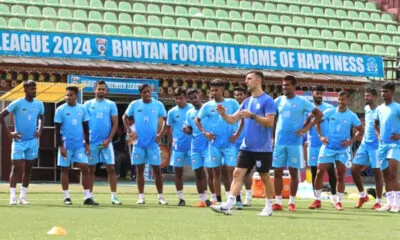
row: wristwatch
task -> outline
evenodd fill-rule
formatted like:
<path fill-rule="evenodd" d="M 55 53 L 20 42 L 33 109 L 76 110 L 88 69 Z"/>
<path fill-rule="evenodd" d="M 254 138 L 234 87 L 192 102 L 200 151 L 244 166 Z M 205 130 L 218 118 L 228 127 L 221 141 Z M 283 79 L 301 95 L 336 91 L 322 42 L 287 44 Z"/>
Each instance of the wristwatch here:
<path fill-rule="evenodd" d="M 255 120 L 257 115 L 254 113 L 253 113 L 251 117 L 251 119 Z"/>

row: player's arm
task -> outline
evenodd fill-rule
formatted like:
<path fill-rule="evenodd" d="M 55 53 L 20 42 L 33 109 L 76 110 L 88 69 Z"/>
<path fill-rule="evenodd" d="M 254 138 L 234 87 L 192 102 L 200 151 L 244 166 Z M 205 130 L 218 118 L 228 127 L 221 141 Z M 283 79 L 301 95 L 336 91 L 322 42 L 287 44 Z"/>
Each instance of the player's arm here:
<path fill-rule="evenodd" d="M 183 129 L 183 132 L 189 135 L 192 135 L 193 131 L 193 129 L 191 125 L 190 124 L 190 115 L 189 113 L 191 112 L 187 112 L 185 121 L 182 131 Z"/>
<path fill-rule="evenodd" d="M 82 123 L 84 135 L 85 145 L 85 151 L 88 156 L 90 153 L 90 142 L 89 125 L 89 121 L 83 121 Z"/>
<path fill-rule="evenodd" d="M 108 137 L 103 143 L 103 147 L 108 147 L 109 143 L 112 142 L 112 138 L 113 139 L 115 134 L 118 129 L 118 115 L 114 116 L 111 117 L 112 128 L 110 133 Z"/>
<path fill-rule="evenodd" d="M 315 125 L 316 127 L 317 133 L 319 138 L 322 143 L 326 145 L 327 143 L 328 145 L 329 139 L 327 137 L 323 136 L 322 131 L 321 124 L 323 120 L 321 119 L 319 120 L 317 120 Z"/>
<path fill-rule="evenodd" d="M 201 120 L 198 116 L 195 121 L 195 123 L 196 125 L 206 138 L 211 141 L 214 140 L 215 140 L 215 135 L 213 133 L 209 132 L 206 131 L 203 126 L 201 122 Z"/>
<path fill-rule="evenodd" d="M 161 137 L 165 128 L 166 124 L 166 118 L 164 117 L 159 117 L 159 123 L 161 120 L 161 127 L 160 127 L 156 137 L 156 141 L 159 142 L 161 139 Z"/>
<path fill-rule="evenodd" d="M 12 139 L 19 139 L 21 135 L 16 132 L 11 132 L 9 128 L 8 129 L 7 124 L 5 120 L 5 117 L 9 115 L 9 111 L 6 109 L 4 109 L 0 114 L 0 123 L 4 129 L 8 137 Z"/>
<path fill-rule="evenodd" d="M 226 110 L 221 104 L 217 105 L 217 110 L 220 115 L 221 115 L 224 120 L 230 124 L 233 124 L 237 122 L 241 119 L 240 110 L 236 111 L 234 114 L 230 115 L 229 116 L 226 112 Z"/>
<path fill-rule="evenodd" d="M 35 137 L 39 138 L 41 135 L 44 124 L 44 115 L 39 115 L 38 118 L 38 127 L 36 132 L 35 133 Z"/>
<path fill-rule="evenodd" d="M 296 135 L 301 136 L 308 132 L 317 122 L 318 121 L 323 118 L 323 114 L 318 108 L 314 108 L 314 109 L 303 125 L 303 128 L 297 131 L 296 130 Z M 307 123 L 307 121 L 310 116 L 313 116 L 312 120 Z"/>
<path fill-rule="evenodd" d="M 355 127 L 356 131 L 357 132 L 353 135 L 352 139 L 343 141 L 342 144 L 342 146 L 346 147 L 350 146 L 358 139 L 360 135 L 364 134 L 364 129 L 361 123 L 359 126 Z"/>
<path fill-rule="evenodd" d="M 375 119 L 374 124 L 374 128 L 378 141 L 382 140 L 381 139 L 380 130 L 380 124 L 379 120 Z"/>
<path fill-rule="evenodd" d="M 56 144 L 59 148 L 60 149 L 60 153 L 63 157 L 67 157 L 67 153 L 61 133 L 61 123 L 57 122 L 55 122 L 56 139 Z"/>

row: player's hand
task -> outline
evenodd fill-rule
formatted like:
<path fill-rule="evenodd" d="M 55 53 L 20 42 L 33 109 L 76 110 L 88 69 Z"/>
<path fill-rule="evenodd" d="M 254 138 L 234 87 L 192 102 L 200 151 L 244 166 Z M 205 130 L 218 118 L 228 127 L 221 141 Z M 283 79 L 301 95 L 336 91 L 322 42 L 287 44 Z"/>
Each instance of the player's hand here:
<path fill-rule="evenodd" d="M 226 113 L 226 109 L 222 104 L 218 104 L 216 108 L 217 112 L 221 115 L 227 114 Z"/>
<path fill-rule="evenodd" d="M 295 134 L 298 136 L 302 136 L 306 133 L 305 129 L 302 128 L 302 129 L 296 131 Z"/>
<path fill-rule="evenodd" d="M 109 146 L 110 142 L 109 138 L 108 140 L 107 138 L 106 141 L 105 139 L 101 145 L 103 148 L 107 148 Z"/>
<path fill-rule="evenodd" d="M 136 131 L 133 131 L 129 130 L 128 133 L 130 137 L 133 141 L 137 140 L 138 137 Z"/>
<path fill-rule="evenodd" d="M 230 138 L 230 140 L 229 138 L 230 143 L 235 143 L 239 137 L 239 135 L 235 134 L 233 134 Z"/>
<path fill-rule="evenodd" d="M 322 143 L 326 145 L 329 143 L 329 138 L 322 136 L 319 138 Z"/>
<path fill-rule="evenodd" d="M 253 115 L 253 113 L 248 110 L 241 110 L 239 113 L 240 117 L 243 118 L 251 118 Z"/>
<path fill-rule="evenodd" d="M 21 134 L 17 132 L 11 132 L 10 137 L 13 139 L 20 140 L 21 138 Z"/>
<path fill-rule="evenodd" d="M 60 148 L 60 154 L 64 157 L 66 158 L 67 157 L 67 153 L 66 149 L 64 145 L 61 145 Z"/>
<path fill-rule="evenodd" d="M 36 138 L 40 138 L 41 134 L 41 131 L 36 131 L 34 135 Z"/>
<path fill-rule="evenodd" d="M 345 140 L 341 141 L 341 146 L 346 147 L 351 146 L 353 143 L 354 142 L 350 139 Z"/>
<path fill-rule="evenodd" d="M 400 140 L 400 134 L 392 133 L 390 139 L 390 140 L 395 141 Z"/>
<path fill-rule="evenodd" d="M 184 127 L 183 128 L 183 132 L 190 135 L 192 134 L 192 127 L 190 126 L 186 126 Z"/>
<path fill-rule="evenodd" d="M 205 131 L 204 136 L 210 141 L 216 140 L 214 139 L 216 138 L 214 134 L 210 132 L 206 132 Z"/>
<path fill-rule="evenodd" d="M 91 152 L 90 145 L 85 143 L 85 147 L 84 145 L 85 149 L 85 152 L 87 156 L 89 156 Z"/>

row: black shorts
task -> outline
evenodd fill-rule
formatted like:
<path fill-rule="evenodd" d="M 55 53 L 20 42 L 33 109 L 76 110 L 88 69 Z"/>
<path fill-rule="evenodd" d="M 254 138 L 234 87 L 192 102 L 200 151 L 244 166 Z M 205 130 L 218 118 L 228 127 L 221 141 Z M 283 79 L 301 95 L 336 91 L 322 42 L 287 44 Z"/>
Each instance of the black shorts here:
<path fill-rule="evenodd" d="M 257 172 L 262 173 L 268 172 L 271 168 L 272 164 L 272 152 L 253 152 L 240 150 L 238 154 L 237 161 L 237 167 L 240 168 L 245 168 L 249 170 L 250 172 L 255 165 Z"/>

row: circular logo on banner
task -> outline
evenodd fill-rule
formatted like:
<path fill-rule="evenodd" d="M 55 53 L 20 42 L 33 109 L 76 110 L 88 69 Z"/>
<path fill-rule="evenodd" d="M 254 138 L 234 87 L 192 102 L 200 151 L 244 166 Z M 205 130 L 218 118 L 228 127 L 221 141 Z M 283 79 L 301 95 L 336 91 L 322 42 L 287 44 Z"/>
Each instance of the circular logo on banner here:
<path fill-rule="evenodd" d="M 161 163 L 160 167 L 163 168 L 167 166 L 168 166 L 170 159 L 170 151 L 166 145 L 160 145 L 159 148 L 160 146 Z"/>

